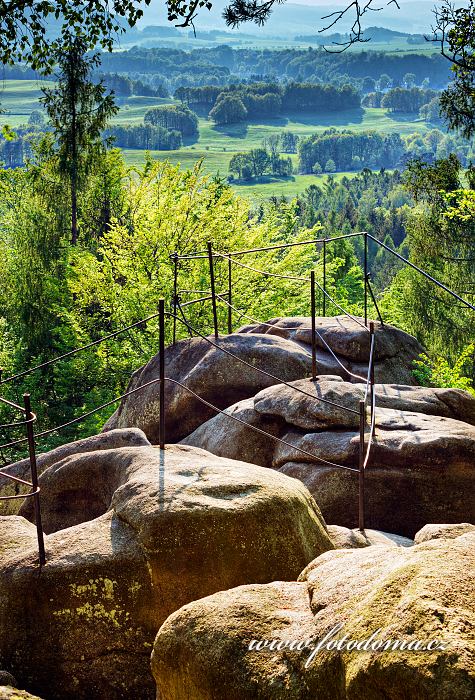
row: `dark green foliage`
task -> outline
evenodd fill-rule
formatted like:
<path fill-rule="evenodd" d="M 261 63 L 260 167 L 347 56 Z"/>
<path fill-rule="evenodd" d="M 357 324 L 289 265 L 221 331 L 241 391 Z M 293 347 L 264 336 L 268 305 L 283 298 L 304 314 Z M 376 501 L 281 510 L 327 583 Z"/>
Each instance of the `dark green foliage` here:
<path fill-rule="evenodd" d="M 404 144 L 399 134 L 390 134 L 386 136 L 373 131 L 364 132 L 338 131 L 333 128 L 299 141 L 299 163 L 300 171 L 304 173 L 311 173 L 315 163 L 324 164 L 331 158 L 335 166 L 335 170 L 350 170 L 354 168 L 354 157 L 359 157 L 359 167 L 394 167 L 399 163 L 404 151 Z"/>
<path fill-rule="evenodd" d="M 304 173 L 315 172 L 314 167 L 317 163 L 323 166 L 329 159 L 333 160 L 337 171 L 359 170 L 363 167 L 374 168 L 391 168 L 403 166 L 406 162 L 416 158 L 429 162 L 446 157 L 453 151 L 464 165 L 468 165 L 475 153 L 468 142 L 463 139 L 444 134 L 436 128 L 422 136 L 418 132 L 402 137 L 395 133 L 386 135 L 374 131 L 354 132 L 347 130 L 337 130 L 333 128 L 299 140 L 299 170 Z"/>
<path fill-rule="evenodd" d="M 248 111 L 239 95 L 220 93 L 216 103 L 209 113 L 209 118 L 219 125 L 226 124 L 232 124 L 244 121 L 248 115 Z"/>
<path fill-rule="evenodd" d="M 237 153 L 232 157 L 229 166 L 230 173 L 235 173 L 239 179 L 248 180 L 261 177 L 264 175 L 270 175 L 278 177 L 289 177 L 292 173 L 292 163 L 290 158 L 283 158 L 274 149 L 261 148 L 253 149 L 246 153 Z"/>
<path fill-rule="evenodd" d="M 460 7 L 446 0 L 442 6 L 435 9 L 436 24 L 434 40 L 440 41 L 442 53 L 452 63 L 453 81 L 442 94 L 440 100 L 441 110 L 451 129 L 457 130 L 466 138 L 471 138 L 475 133 L 475 1 L 469 0 L 467 6 Z"/>
<path fill-rule="evenodd" d="M 431 101 L 437 96 L 437 92 L 433 90 L 424 90 L 420 88 L 414 87 L 407 89 L 397 87 L 389 90 L 382 98 L 380 106 L 388 109 L 393 112 L 398 112 L 409 113 L 418 112 L 421 107 Z"/>
<path fill-rule="evenodd" d="M 92 168 L 97 152 L 101 147 L 101 135 L 110 117 L 118 111 L 112 94 L 107 94 L 103 82 L 93 83 L 91 76 L 92 70 L 98 63 L 99 59 L 97 55 L 91 56 L 87 55 L 87 43 L 81 37 L 77 37 L 59 47 L 54 55 L 60 70 L 55 88 L 44 88 L 42 101 L 47 112 L 56 141 L 56 153 L 60 173 L 68 177 L 70 185 L 71 211 L 71 240 L 75 245 L 78 235 L 78 211 L 77 207 L 78 193 L 85 183 L 85 179 Z"/>
<path fill-rule="evenodd" d="M 112 138 L 115 145 L 121 148 L 129 149 L 152 150 L 174 150 L 179 149 L 182 145 L 182 136 L 180 131 L 167 129 L 161 126 L 154 126 L 149 123 L 141 125 L 116 125 L 108 127 L 104 133 L 104 139 Z"/>
<path fill-rule="evenodd" d="M 164 105 L 152 108 L 147 111 L 144 117 L 144 123 L 149 124 L 171 130 L 179 131 L 184 136 L 196 136 L 198 132 L 198 119 L 195 113 L 185 106 L 167 105 Z"/>

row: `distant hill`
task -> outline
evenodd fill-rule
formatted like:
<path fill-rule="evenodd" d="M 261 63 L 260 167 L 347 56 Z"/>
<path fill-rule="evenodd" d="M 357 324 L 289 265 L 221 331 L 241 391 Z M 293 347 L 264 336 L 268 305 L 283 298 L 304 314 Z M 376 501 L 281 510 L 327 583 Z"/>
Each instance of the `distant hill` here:
<path fill-rule="evenodd" d="M 410 38 L 424 40 L 421 34 L 411 34 L 397 31 L 381 27 L 370 27 L 364 30 L 363 39 L 368 39 L 377 43 L 390 42 L 395 39 L 404 38 L 408 39 Z M 305 43 L 306 42 L 318 44 L 327 44 L 333 42 L 339 43 L 348 40 L 348 35 L 343 33 L 326 34 L 317 34 L 308 35 L 298 35 L 294 37 L 296 41 Z"/>
<path fill-rule="evenodd" d="M 328 3 L 324 0 L 325 4 L 308 4 L 286 3 L 276 6 L 268 22 L 261 28 L 249 22 L 236 30 L 227 30 L 237 34 L 244 33 L 277 36 L 292 38 L 296 35 L 309 35 L 313 29 L 315 34 L 326 24 L 322 17 L 343 8 L 344 2 Z M 395 5 L 384 7 L 379 13 L 371 12 L 363 20 L 363 25 L 373 23 L 378 16 L 378 23 L 390 30 L 403 33 L 429 33 L 432 22 L 432 8 L 439 3 L 432 0 L 400 0 L 401 7 L 400 11 Z M 227 4 L 226 0 L 214 0 L 211 12 L 204 9 L 199 11 L 195 24 L 197 30 L 225 29 L 226 25 L 222 17 L 222 13 Z M 144 9 L 144 15 L 138 26 L 140 28 L 153 24 L 167 25 L 165 6 L 157 2 Z M 350 15 L 340 21 L 335 29 L 342 33 L 349 31 L 353 21 Z"/>

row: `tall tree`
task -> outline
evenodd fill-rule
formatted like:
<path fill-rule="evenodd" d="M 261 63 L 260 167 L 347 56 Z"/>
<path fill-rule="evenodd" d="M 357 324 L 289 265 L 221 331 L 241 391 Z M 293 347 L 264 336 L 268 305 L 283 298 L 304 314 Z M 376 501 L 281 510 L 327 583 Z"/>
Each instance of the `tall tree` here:
<path fill-rule="evenodd" d="M 82 37 L 74 37 L 59 48 L 56 54 L 59 70 L 56 86 L 52 88 L 43 88 L 44 96 L 42 100 L 52 124 L 57 143 L 58 166 L 61 173 L 68 177 L 70 185 L 71 211 L 71 242 L 75 246 L 78 236 L 78 194 L 93 166 L 95 156 L 103 149 L 101 135 L 110 117 L 119 110 L 114 101 L 113 93 L 107 93 L 103 82 L 93 83 L 91 76 L 92 70 L 99 64 L 99 57 L 87 55 L 87 42 Z"/>
<path fill-rule="evenodd" d="M 440 43 L 442 54 L 451 62 L 454 75 L 453 81 L 442 94 L 440 100 L 441 112 L 447 121 L 450 129 L 458 130 L 465 138 L 470 139 L 475 135 L 475 0 L 469 0 L 468 5 L 463 7 L 457 7 L 448 0 L 441 7 L 434 10 L 436 20 L 433 41 Z"/>

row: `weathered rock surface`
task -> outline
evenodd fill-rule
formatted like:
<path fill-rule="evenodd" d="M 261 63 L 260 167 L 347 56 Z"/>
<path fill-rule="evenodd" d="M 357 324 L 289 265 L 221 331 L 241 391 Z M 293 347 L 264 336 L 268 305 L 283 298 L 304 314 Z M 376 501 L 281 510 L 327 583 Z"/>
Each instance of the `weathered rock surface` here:
<path fill-rule="evenodd" d="M 315 383 L 308 379 L 292 382 L 291 386 L 281 385 L 273 386 L 258 393 L 254 398 L 254 408 L 262 415 L 281 417 L 289 424 L 299 428 L 317 430 L 331 427 L 346 428 L 358 424 L 358 416 L 350 415 L 347 409 L 357 409 L 359 401 L 364 399 L 365 384 L 361 383 L 356 384 L 321 376 Z M 380 408 L 389 408 L 394 410 L 413 412 L 456 419 L 475 425 L 475 397 L 464 390 L 420 387 L 406 385 L 384 384 L 375 384 L 376 405 Z M 307 395 L 298 392 L 303 390 Z"/>
<path fill-rule="evenodd" d="M 450 389 L 428 389 L 408 386 L 376 385 L 376 427 L 370 459 L 366 473 L 366 527 L 411 537 L 427 522 L 460 522 L 475 520 L 475 429 L 473 425 L 475 399 L 466 392 Z M 238 403 L 201 426 L 182 442 L 204 448 L 221 456 L 238 458 L 244 448 L 247 458 L 258 464 L 276 469 L 303 481 L 317 501 L 327 522 L 351 528 L 357 523 L 358 489 L 356 472 L 348 470 L 358 468 L 359 435 L 356 414 L 332 404 L 355 410 L 364 394 L 364 385 L 321 378 L 315 383 L 308 379 L 292 382 L 292 388 L 284 385 L 274 386 L 260 392 L 253 399 Z M 269 432 L 280 440 L 273 440 L 232 419 L 231 415 Z M 343 470 L 324 461 L 348 468 Z"/>
<path fill-rule="evenodd" d="M 9 686 L 0 686 L 0 700 L 42 700 L 38 696 L 32 695 L 26 691 L 22 690 Z"/>
<path fill-rule="evenodd" d="M 456 522 L 473 520 L 475 516 L 474 479 L 475 457 L 475 429 L 460 421 L 417 414 L 401 413 L 388 409 L 377 409 L 376 427 L 370 462 L 366 471 L 366 526 L 411 537 L 427 522 Z M 316 463 L 299 450 L 342 465 L 357 467 L 359 437 L 349 431 L 300 434 L 296 431 L 290 431 L 283 436 L 295 449 L 279 444 L 274 455 L 274 466 L 284 473 L 302 480 L 316 498 L 327 521 L 349 527 L 354 526 L 357 516 L 357 476 L 355 472 Z"/>
<path fill-rule="evenodd" d="M 238 458 L 258 465 L 268 467 L 272 466 L 273 455 L 275 451 L 277 442 L 258 431 L 262 430 L 277 437 L 285 431 L 286 421 L 277 417 L 263 415 L 255 410 L 253 398 L 238 402 L 204 423 L 188 436 L 182 440 L 181 444 L 199 447 L 219 456 L 232 455 L 242 455 Z M 244 424 L 242 420 L 258 429 L 256 431 Z"/>
<path fill-rule="evenodd" d="M 160 700 L 297 700 L 447 700 L 471 700 L 475 694 L 475 534 L 469 533 L 453 540 L 436 540 L 412 547 L 375 546 L 352 550 L 341 549 L 321 555 L 305 569 L 298 582 L 243 586 L 193 602 L 171 615 L 162 626 L 155 640 L 152 665 Z M 443 647 L 425 651 L 376 649 L 388 640 L 410 643 L 442 642 Z M 327 633 L 334 645 L 341 641 L 341 650 L 314 649 Z M 281 648 L 248 649 L 252 640 L 281 643 Z M 343 648 L 350 641 L 364 643 L 374 635 L 366 651 Z M 300 642 L 304 645 L 307 639 L 313 645 L 301 650 L 289 648 L 289 642 Z"/>
<path fill-rule="evenodd" d="M 347 374 L 335 360 L 328 348 L 335 353 L 347 369 L 357 374 L 366 374 L 370 349 L 370 335 L 364 325 L 364 319 L 342 315 L 334 317 L 316 317 L 318 357 L 318 373 L 323 374 L 336 374 L 347 379 Z M 379 322 L 375 322 L 375 369 L 376 381 L 387 383 L 416 384 L 412 369 L 413 362 L 424 350 L 415 338 L 401 330 L 386 324 L 382 326 Z M 248 325 L 240 329 L 238 333 L 260 333 L 289 339 L 305 347 L 311 347 L 311 319 L 304 317 L 273 318 L 265 324 Z M 353 377 L 351 381 L 359 381 Z"/>
<path fill-rule="evenodd" d="M 130 429 L 112 430 L 107 433 L 96 435 L 63 445 L 46 453 L 37 455 L 37 467 L 39 473 L 70 455 L 130 446 L 130 447 L 147 446 L 151 445 L 144 433 L 135 427 Z M 11 475 L 27 480 L 31 480 L 30 464 L 29 459 L 24 459 L 9 466 L 6 470 Z M 0 475 L 0 496 L 27 492 L 29 489 Z M 16 514 L 21 505 L 22 500 L 0 501 L 0 515 Z"/>
<path fill-rule="evenodd" d="M 211 340 L 220 347 L 215 347 L 202 338 L 195 338 L 180 341 L 165 350 L 165 372 L 167 377 L 179 382 L 219 409 L 223 409 L 240 400 L 252 396 L 261 389 L 283 381 L 290 381 L 307 376 L 311 373 L 311 356 L 308 350 L 291 341 L 276 337 L 253 334 L 245 335 L 234 334 Z M 166 385 L 166 442 L 174 442 L 183 438 L 216 413 L 201 402 L 182 386 L 168 381 Z M 157 443 L 159 436 L 159 383 L 156 382 L 126 398 L 106 424 L 104 430 L 122 427 L 140 427 L 153 443 Z M 157 379 L 159 375 L 159 359 L 158 354 L 133 375 L 127 392 Z M 260 370 L 274 374 L 279 380 L 266 376 Z M 227 354 L 232 352 L 239 360 Z"/>
<path fill-rule="evenodd" d="M 418 544 L 435 539 L 454 539 L 465 533 L 471 532 L 475 532 L 475 525 L 467 523 L 459 523 L 457 524 L 428 524 L 416 533 L 414 540 L 416 544 Z"/>
<path fill-rule="evenodd" d="M 259 371 L 264 370 L 286 382 L 307 377 L 311 374 L 310 318 L 297 317 L 271 320 L 272 328 L 263 325 L 242 328 L 238 333 L 209 340 L 219 346 L 219 350 L 203 338 L 183 340 L 165 349 L 165 369 L 167 377 L 186 386 L 204 399 L 221 409 L 253 396 L 262 389 L 280 383 Z M 369 354 L 369 332 L 355 321 L 346 317 L 317 318 L 317 328 L 324 342 L 318 337 L 317 369 L 319 374 L 336 375 L 357 383 L 366 377 Z M 134 374 L 128 387 L 129 391 L 153 382 L 141 390 L 126 398 L 106 424 L 104 430 L 131 426 L 141 428 L 153 443 L 158 442 L 159 407 L 159 360 L 158 354 Z M 412 373 L 412 363 L 423 350 L 414 338 L 395 328 L 376 324 L 376 377 L 377 381 L 415 385 L 415 379 Z M 166 381 L 166 421 L 167 441 L 175 442 L 184 438 L 216 413 L 178 384 Z M 328 350 L 325 341 L 340 356 L 340 365 Z M 297 331 L 287 330 L 291 327 L 299 327 Z M 227 352 L 238 356 L 237 361 Z"/>
<path fill-rule="evenodd" d="M 283 475 L 245 463 L 222 459 L 200 450 L 183 446 L 170 446 L 164 451 L 146 447 L 128 447 L 71 455 L 49 467 L 40 477 L 43 522 L 46 532 L 47 565 L 38 571 L 35 527 L 19 515 L 0 519 L 0 658 L 25 687 L 51 700 L 103 698 L 153 698 L 155 688 L 148 668 L 151 646 L 158 628 L 170 613 L 191 600 L 244 583 L 293 579 L 313 557 L 333 547 L 316 504 L 302 484 Z M 32 504 L 26 501 L 21 512 L 31 518 Z"/>
<path fill-rule="evenodd" d="M 327 529 L 333 544 L 336 549 L 351 549 L 371 546 L 376 545 L 382 545 L 400 547 L 408 547 L 413 546 L 414 541 L 396 534 L 382 532 L 377 530 L 365 529 L 363 532 L 356 528 L 354 529 L 345 528 L 337 525 L 328 525 Z"/>

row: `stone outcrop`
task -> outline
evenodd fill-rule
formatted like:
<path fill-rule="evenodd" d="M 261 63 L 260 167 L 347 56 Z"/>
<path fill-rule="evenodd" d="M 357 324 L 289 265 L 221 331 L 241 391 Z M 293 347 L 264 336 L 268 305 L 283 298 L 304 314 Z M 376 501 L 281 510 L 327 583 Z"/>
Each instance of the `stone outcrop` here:
<path fill-rule="evenodd" d="M 334 317 L 316 317 L 316 343 L 318 348 L 317 365 L 319 374 L 336 374 L 344 378 L 348 376 L 335 359 L 329 347 L 347 369 L 355 374 L 366 375 L 370 348 L 370 336 L 362 318 L 342 315 Z M 387 324 L 383 326 L 375 321 L 375 369 L 376 381 L 387 383 L 416 384 L 412 371 L 413 362 L 424 350 L 416 339 L 403 331 Z M 241 333 L 258 333 L 285 338 L 311 349 L 311 319 L 306 317 L 273 318 L 265 324 L 246 325 L 237 332 Z M 359 381 L 353 377 L 351 381 Z"/>
<path fill-rule="evenodd" d="M 35 526 L 20 516 L 0 517 L 0 659 L 25 687 L 52 700 L 103 698 L 154 698 L 154 684 L 148 668 L 151 647 L 158 628 L 170 613 L 190 601 L 241 584 L 293 579 L 310 560 L 333 547 L 316 504 L 302 483 L 275 472 L 240 462 L 219 458 L 196 448 L 169 445 L 164 452 L 147 445 L 72 454 L 49 466 L 40 479 L 47 562 L 39 572 Z M 32 504 L 27 500 L 20 512 L 31 519 Z"/>
<path fill-rule="evenodd" d="M 37 455 L 37 467 L 39 473 L 70 455 L 75 455 L 90 452 L 125 447 L 149 446 L 150 443 L 143 432 L 136 428 L 113 430 L 107 433 L 96 435 L 63 445 L 46 453 Z M 28 458 L 10 465 L 6 470 L 8 474 L 29 481 L 31 480 L 30 463 Z M 28 492 L 28 487 L 20 485 L 0 475 L 0 496 L 4 496 Z M 22 500 L 0 501 L 0 515 L 16 514 L 22 502 Z"/>
<path fill-rule="evenodd" d="M 215 411 L 198 400 L 184 386 L 221 410 L 250 397 L 266 387 L 311 376 L 310 319 L 301 317 L 270 320 L 271 328 L 264 325 L 243 328 L 237 333 L 215 339 L 194 338 L 180 341 L 165 349 L 165 372 L 170 381 L 166 382 L 166 433 L 168 442 L 178 442 L 215 415 Z M 336 375 L 358 383 L 366 376 L 369 356 L 369 332 L 355 321 L 347 317 L 317 318 L 317 328 L 324 341 L 318 339 L 317 368 L 319 374 Z M 151 441 L 157 443 L 159 436 L 159 359 L 158 354 L 133 375 L 127 391 L 145 387 L 124 399 L 117 410 L 105 425 L 104 430 L 115 428 L 137 427 L 143 430 Z M 415 339 L 394 327 L 376 324 L 376 357 L 375 372 L 377 381 L 415 385 L 415 379 L 412 373 L 412 363 L 423 350 Z M 339 364 L 325 346 L 325 341 L 341 359 Z M 273 374 L 277 379 L 267 376 L 259 370 Z M 287 330 L 293 327 L 301 330 Z"/>
<path fill-rule="evenodd" d="M 351 529 L 336 525 L 328 525 L 327 530 L 335 549 L 350 549 L 366 547 L 376 545 L 382 545 L 398 547 L 408 547 L 413 546 L 414 542 L 413 540 L 395 534 L 383 532 L 377 530 L 367 529 L 361 532 L 358 528 Z"/>
<path fill-rule="evenodd" d="M 341 549 L 321 555 L 303 571 L 297 582 L 275 582 L 265 585 L 243 586 L 193 602 L 170 616 L 160 629 L 154 644 L 152 667 L 160 700 L 299 700 L 404 700 L 415 698 L 419 700 L 469 700 L 475 696 L 475 535 L 473 531 L 452 540 L 434 540 L 408 548 L 379 545 L 356 549 Z M 438 643 L 432 650 L 391 649 L 395 641 L 416 644 Z M 366 651 L 355 650 L 355 643 L 369 641 Z M 256 651 L 255 643 L 266 641 L 268 646 Z M 289 646 L 289 642 L 301 643 L 300 650 Z M 333 643 L 333 649 L 323 648 L 326 641 Z"/>
<path fill-rule="evenodd" d="M 427 522 L 452 522 L 475 520 L 475 398 L 460 390 L 376 384 L 376 429 L 366 475 L 366 527 L 411 537 Z M 364 394 L 364 385 L 322 376 L 314 382 L 308 379 L 291 382 L 292 386 L 277 385 L 260 392 L 253 398 L 236 404 L 198 428 L 182 443 L 204 448 L 218 455 L 236 458 L 244 451 L 248 460 L 280 471 L 303 481 L 317 501 L 327 522 L 351 528 L 357 524 L 358 489 L 356 472 L 333 466 L 329 462 L 351 469 L 358 469 L 359 437 L 357 407 Z M 279 439 L 274 440 L 233 419 L 234 416 L 270 433 Z"/>
<path fill-rule="evenodd" d="M 252 396 L 263 388 L 282 381 L 290 381 L 307 376 L 311 373 L 311 357 L 307 350 L 286 339 L 255 334 L 241 335 L 236 334 L 212 340 L 219 348 L 212 345 L 202 338 L 195 338 L 180 341 L 165 350 L 165 371 L 167 377 L 185 386 L 166 381 L 166 442 L 175 442 L 186 436 L 202 423 L 214 415 L 215 411 L 198 400 L 187 388 L 219 409 L 225 408 L 237 401 Z M 154 383 L 124 399 L 117 410 L 105 425 L 104 429 L 135 426 L 141 428 L 152 442 L 157 443 L 159 438 L 159 382 L 154 382 L 159 376 L 159 359 L 158 354 L 133 375 L 127 391 L 131 391 L 150 382 Z M 273 379 L 259 370 L 273 374 L 281 379 Z"/>
<path fill-rule="evenodd" d="M 32 695 L 26 691 L 17 689 L 13 687 L 7 686 L 0 686 L 0 700 L 42 700 L 38 696 Z"/>
<path fill-rule="evenodd" d="M 420 531 L 416 533 L 414 540 L 416 544 L 435 539 L 454 539 L 465 533 L 471 532 L 475 532 L 475 525 L 467 523 L 460 523 L 456 524 L 426 524 Z"/>

